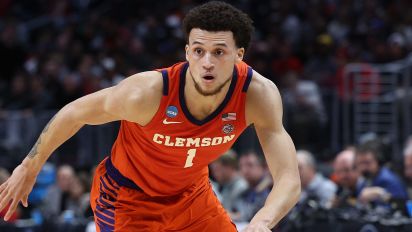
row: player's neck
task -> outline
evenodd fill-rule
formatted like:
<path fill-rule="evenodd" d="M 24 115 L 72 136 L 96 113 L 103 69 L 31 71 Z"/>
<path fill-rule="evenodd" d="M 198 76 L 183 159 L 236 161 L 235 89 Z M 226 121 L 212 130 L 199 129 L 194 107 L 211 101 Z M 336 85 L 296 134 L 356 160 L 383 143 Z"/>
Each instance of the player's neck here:
<path fill-rule="evenodd" d="M 206 96 L 202 94 L 196 89 L 192 78 L 186 77 L 186 82 L 184 92 L 186 104 L 188 109 L 193 116 L 199 120 L 201 120 L 205 118 L 209 115 L 214 112 L 223 101 L 226 96 L 230 86 L 230 82 L 226 83 L 219 93 L 210 96 Z"/>

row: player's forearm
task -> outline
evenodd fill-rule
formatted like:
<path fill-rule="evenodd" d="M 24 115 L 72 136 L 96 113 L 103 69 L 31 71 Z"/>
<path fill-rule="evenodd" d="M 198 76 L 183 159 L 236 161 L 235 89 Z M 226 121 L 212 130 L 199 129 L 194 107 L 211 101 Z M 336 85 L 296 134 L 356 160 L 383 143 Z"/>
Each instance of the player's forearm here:
<path fill-rule="evenodd" d="M 39 173 L 43 165 L 47 160 L 54 150 L 55 150 L 63 143 L 75 134 L 84 124 L 79 122 L 74 119 L 73 114 L 75 109 L 70 104 L 61 109 L 49 122 L 45 127 L 39 137 L 37 141 L 32 148 L 27 156 L 23 161 L 22 164 L 26 167 L 35 175 Z"/>
<path fill-rule="evenodd" d="M 278 179 L 268 197 L 266 201 L 264 206 L 258 211 L 251 221 L 251 223 L 263 222 L 269 228 L 273 228 L 289 211 L 296 203 L 298 200 L 300 195 L 301 187 L 299 179 L 294 175 L 285 174 L 280 178 Z"/>

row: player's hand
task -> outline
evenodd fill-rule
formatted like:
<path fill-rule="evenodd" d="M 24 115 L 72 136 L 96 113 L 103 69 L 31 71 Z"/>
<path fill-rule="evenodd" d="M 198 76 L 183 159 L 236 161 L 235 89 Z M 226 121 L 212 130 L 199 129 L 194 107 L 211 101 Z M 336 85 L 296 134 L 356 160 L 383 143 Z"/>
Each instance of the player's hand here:
<path fill-rule="evenodd" d="M 271 231 L 263 222 L 259 223 L 260 222 L 253 222 L 255 223 L 250 223 L 246 228 L 241 231 L 243 232 L 271 232 Z"/>
<path fill-rule="evenodd" d="M 32 189 L 35 183 L 36 179 L 36 175 L 30 172 L 28 168 L 22 165 L 18 165 L 15 169 L 9 179 L 0 186 L 0 212 L 11 202 L 10 206 L 4 218 L 5 222 L 9 219 L 17 208 L 19 202 L 22 202 L 23 206 L 28 207 L 28 196 Z"/>

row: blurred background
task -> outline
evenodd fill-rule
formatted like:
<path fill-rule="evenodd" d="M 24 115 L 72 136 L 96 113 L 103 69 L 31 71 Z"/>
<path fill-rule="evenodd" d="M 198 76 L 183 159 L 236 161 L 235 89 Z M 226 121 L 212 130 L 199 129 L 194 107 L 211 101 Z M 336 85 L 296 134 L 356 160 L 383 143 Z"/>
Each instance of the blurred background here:
<path fill-rule="evenodd" d="M 257 71 L 274 82 L 280 90 L 284 106 L 284 124 L 299 150 L 298 154 L 303 193 L 299 203 L 274 231 L 346 231 L 412 231 L 412 203 L 408 200 L 412 198 L 412 52 L 412 2 L 405 0 L 310 0 L 306 1 L 290 0 L 237 0 L 227 1 L 250 15 L 254 22 L 255 32 L 245 61 Z M 12 170 L 28 153 L 45 125 L 56 112 L 66 104 L 82 96 L 116 84 L 126 77 L 138 72 L 169 66 L 184 59 L 185 38 L 180 26 L 183 18 L 189 9 L 205 1 L 187 0 L 153 1 L 143 0 L 0 0 L 0 183 L 4 182 Z M 88 204 L 88 196 L 93 168 L 110 152 L 111 146 L 117 135 L 118 122 L 97 126 L 87 126 L 58 149 L 42 170 L 30 198 L 30 208 L 20 208 L 11 223 L 0 222 L 0 231 L 93 231 L 91 210 Z M 231 151 L 210 166 L 211 180 L 221 201 L 239 227 L 245 224 L 262 205 L 273 183 L 267 170 L 255 132 L 252 127 L 247 129 Z"/>

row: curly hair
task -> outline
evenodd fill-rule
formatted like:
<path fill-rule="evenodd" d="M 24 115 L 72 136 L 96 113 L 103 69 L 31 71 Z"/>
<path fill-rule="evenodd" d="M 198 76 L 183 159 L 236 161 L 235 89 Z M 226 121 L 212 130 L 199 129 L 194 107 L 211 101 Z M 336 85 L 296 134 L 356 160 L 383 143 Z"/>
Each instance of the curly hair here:
<path fill-rule="evenodd" d="M 231 5 L 224 2 L 216 1 L 211 1 L 190 10 L 183 20 L 183 29 L 185 33 L 187 42 L 192 28 L 198 28 L 203 30 L 216 32 L 219 31 L 232 31 L 236 45 L 239 48 L 243 48 L 247 50 L 251 39 L 251 35 L 254 29 L 252 24 L 253 22 L 248 15 Z"/>

